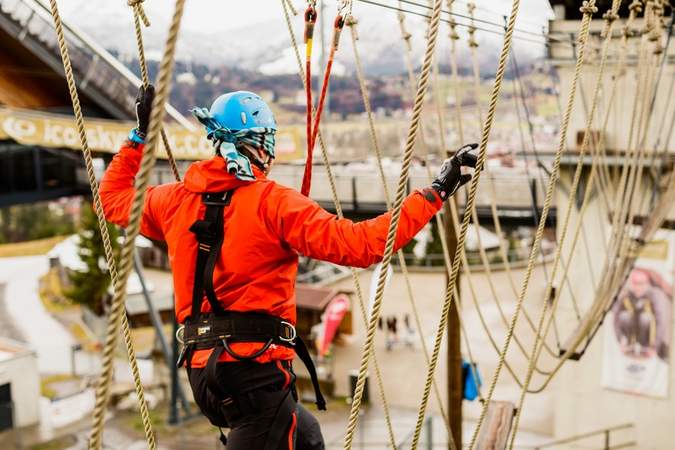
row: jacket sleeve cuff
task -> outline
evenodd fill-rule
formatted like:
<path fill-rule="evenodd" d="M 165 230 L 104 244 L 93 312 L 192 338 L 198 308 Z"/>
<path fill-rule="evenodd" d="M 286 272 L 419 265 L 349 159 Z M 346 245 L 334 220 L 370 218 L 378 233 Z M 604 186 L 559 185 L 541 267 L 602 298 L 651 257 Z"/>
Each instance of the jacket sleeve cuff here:
<path fill-rule="evenodd" d="M 118 155 L 115 156 L 123 159 L 122 160 L 129 164 L 132 169 L 134 174 L 137 172 L 142 158 L 144 146 L 146 144 L 132 142 L 131 140 L 126 140 L 120 149 Z"/>
<path fill-rule="evenodd" d="M 133 143 L 138 144 L 143 144 L 145 141 L 145 134 L 140 132 L 139 132 L 137 128 L 133 128 L 130 132 L 128 136 L 128 140 Z"/>
<path fill-rule="evenodd" d="M 419 191 L 424 197 L 424 198 L 435 207 L 437 211 L 440 210 L 443 205 L 443 201 L 438 193 L 435 189 L 431 187 L 427 187 Z"/>

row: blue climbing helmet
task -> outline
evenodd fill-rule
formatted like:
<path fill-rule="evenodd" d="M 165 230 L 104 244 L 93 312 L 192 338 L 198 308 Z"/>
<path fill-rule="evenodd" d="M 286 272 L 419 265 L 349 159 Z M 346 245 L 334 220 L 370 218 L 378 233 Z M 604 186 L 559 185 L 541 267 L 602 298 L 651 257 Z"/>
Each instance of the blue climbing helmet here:
<path fill-rule="evenodd" d="M 233 131 L 249 130 L 256 128 L 263 128 L 277 131 L 277 126 L 272 111 L 263 99 L 258 95 L 254 93 L 246 91 L 237 91 L 222 95 L 214 101 L 209 111 L 211 115 L 220 125 Z"/>
<path fill-rule="evenodd" d="M 208 139 L 212 140 L 218 153 L 228 161 L 228 170 L 242 179 L 254 179 L 249 160 L 245 155 L 238 151 L 244 144 L 263 149 L 270 157 L 275 158 L 275 135 L 278 128 L 272 111 L 264 100 L 257 94 L 246 91 L 237 91 L 222 95 L 215 100 L 209 110 L 197 107 L 191 110 L 194 117 L 205 126 Z"/>

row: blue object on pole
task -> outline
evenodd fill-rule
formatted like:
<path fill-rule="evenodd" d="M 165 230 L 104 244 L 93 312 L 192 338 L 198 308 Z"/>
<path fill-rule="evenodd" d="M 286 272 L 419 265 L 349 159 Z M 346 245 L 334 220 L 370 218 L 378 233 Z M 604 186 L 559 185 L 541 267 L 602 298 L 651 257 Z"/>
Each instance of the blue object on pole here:
<path fill-rule="evenodd" d="M 465 399 L 471 401 L 475 400 L 478 396 L 480 387 L 482 383 L 478 369 L 477 365 L 475 363 L 472 371 L 470 362 L 463 360 L 462 365 L 462 369 L 464 384 L 464 391 L 463 395 Z"/>

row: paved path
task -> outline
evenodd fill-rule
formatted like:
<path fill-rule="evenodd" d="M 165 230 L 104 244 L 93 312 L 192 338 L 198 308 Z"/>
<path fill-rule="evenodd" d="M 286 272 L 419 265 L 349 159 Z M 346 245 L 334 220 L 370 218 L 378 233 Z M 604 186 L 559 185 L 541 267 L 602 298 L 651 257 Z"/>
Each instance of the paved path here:
<path fill-rule="evenodd" d="M 39 256 L 0 258 L 0 283 L 6 283 L 5 296 L 3 304 L 12 322 L 23 336 L 25 341 L 38 353 L 38 366 L 41 373 L 66 373 L 71 371 L 71 345 L 76 343 L 65 327 L 52 317 L 44 307 L 39 297 L 39 278 L 48 271 L 48 257 L 44 256 Z"/>
<path fill-rule="evenodd" d="M 385 351 L 384 332 L 378 329 L 375 346 L 383 377 L 388 401 L 393 408 L 415 411 L 420 402 L 426 371 L 426 365 L 417 334 L 412 349 L 399 342 L 390 352 Z M 422 333 L 429 349 L 432 347 L 445 287 L 445 277 L 443 273 L 418 273 L 411 273 L 411 282 L 416 295 L 416 302 L 423 326 Z M 497 364 L 497 355 L 480 323 L 470 295 L 466 277 L 463 277 L 461 290 L 463 303 L 463 320 L 486 391 Z M 335 348 L 334 371 L 340 375 L 336 382 L 337 395 L 347 395 L 349 388 L 346 374 L 352 369 L 358 368 L 365 328 L 355 303 L 354 326 L 355 334 Z M 544 436 L 552 434 L 553 422 L 553 390 L 549 389 L 541 394 L 528 397 L 522 420 L 522 429 Z M 403 316 L 409 313 L 412 322 L 412 314 L 404 280 L 400 273 L 396 273 L 387 289 L 382 309 L 382 317 L 394 315 L 398 317 L 399 336 L 404 334 Z M 503 342 L 506 329 L 499 314 L 484 275 L 476 272 L 473 277 L 478 300 L 489 328 L 500 346 Z M 532 315 L 537 319 L 545 286 L 545 278 L 539 266 L 532 278 L 529 292 L 525 304 Z M 505 272 L 494 272 L 493 276 L 505 314 L 509 319 L 515 308 L 515 302 Z M 500 377 L 494 399 L 499 400 L 517 401 L 521 390 L 504 368 Z M 436 378 L 444 403 L 446 400 L 446 347 L 444 342 L 436 374 Z M 509 361 L 519 375 L 523 376 L 527 368 L 527 360 L 518 352 L 514 343 L 508 354 Z M 480 403 L 465 401 L 463 411 L 468 430 L 474 427 L 468 424 L 480 415 Z M 534 336 L 522 316 L 518 323 L 517 332 L 529 351 Z M 371 269 L 358 273 L 366 296 L 372 275 Z M 439 416 L 438 405 L 432 392 L 427 413 Z M 379 403 L 374 376 L 371 376 L 370 389 L 371 402 Z M 515 283 L 519 286 L 524 274 L 523 269 L 514 270 Z M 351 277 L 337 284 L 341 287 L 354 289 Z M 544 354 L 545 366 L 549 366 L 554 362 Z M 519 434 L 520 443 L 526 442 L 525 434 Z M 465 358 L 467 349 L 462 345 Z M 539 377 L 534 383 L 539 384 Z"/>
<path fill-rule="evenodd" d="M 0 336 L 21 342 L 25 342 L 25 338 L 23 334 L 19 329 L 16 322 L 7 310 L 6 286 L 4 283 L 0 285 Z"/>

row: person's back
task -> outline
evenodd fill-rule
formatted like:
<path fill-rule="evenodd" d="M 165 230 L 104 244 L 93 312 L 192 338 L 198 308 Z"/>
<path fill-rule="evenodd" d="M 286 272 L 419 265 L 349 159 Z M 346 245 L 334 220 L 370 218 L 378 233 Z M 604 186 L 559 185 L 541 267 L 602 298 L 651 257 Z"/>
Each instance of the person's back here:
<path fill-rule="evenodd" d="M 228 449 L 324 448 L 316 419 L 296 403 L 291 362 L 296 352 L 314 373 L 311 360 L 302 341 L 296 338 L 295 281 L 299 254 L 343 265 L 366 267 L 382 259 L 390 217 L 388 213 L 367 221 L 356 223 L 335 217 L 295 190 L 280 185 L 266 178 L 273 159 L 274 135 L 276 128 L 271 112 L 257 95 L 244 92 L 225 95 L 216 100 L 210 111 L 200 109 L 194 114 L 205 126 L 216 147 L 216 155 L 213 159 L 192 164 L 181 182 L 151 187 L 147 193 L 140 233 L 151 239 L 166 242 L 173 273 L 177 321 L 185 326 L 186 342 L 184 357 L 195 398 L 203 413 L 217 426 L 231 428 Z M 106 171 L 100 191 L 107 220 L 125 226 L 134 191 L 134 178 L 139 166 L 152 95 L 142 89 L 138 102 L 139 125 Z M 458 159 L 454 168 L 446 168 L 446 179 L 425 190 L 414 192 L 405 200 L 395 246 L 400 249 L 438 212 L 443 200 L 469 178 L 459 174 L 459 166 L 476 162 L 465 153 L 467 160 Z M 317 403 L 321 408 L 323 401 L 315 379 Z"/>

